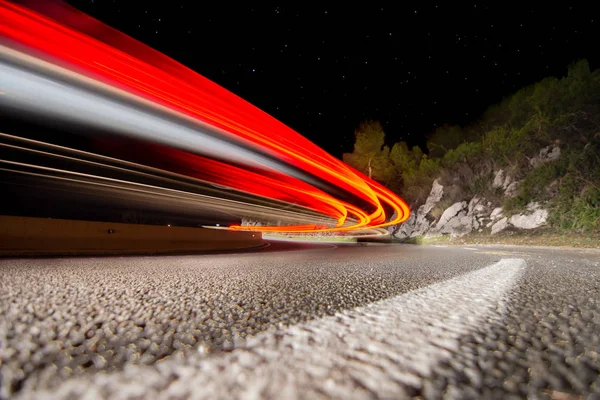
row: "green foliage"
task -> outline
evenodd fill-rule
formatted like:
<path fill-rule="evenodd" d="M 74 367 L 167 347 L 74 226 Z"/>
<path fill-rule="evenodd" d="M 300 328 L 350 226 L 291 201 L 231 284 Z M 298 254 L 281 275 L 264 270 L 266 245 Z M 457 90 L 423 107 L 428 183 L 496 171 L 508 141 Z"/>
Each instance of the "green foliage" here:
<path fill-rule="evenodd" d="M 559 79 L 552 77 L 546 78 L 533 86 L 533 92 L 529 102 L 538 113 L 548 115 L 555 115 L 560 107 L 561 98 L 562 100 L 564 93 L 563 88 Z"/>
<path fill-rule="evenodd" d="M 409 175 L 415 171 L 418 167 L 423 154 L 418 147 L 414 147 L 412 151 L 408 148 L 407 142 L 398 142 L 393 145 L 390 155 L 391 161 L 399 170 Z"/>
<path fill-rule="evenodd" d="M 569 66 L 567 79 L 565 81 L 564 95 L 566 95 L 564 101 L 569 105 L 568 110 L 573 111 L 580 108 L 584 104 L 589 101 L 594 94 L 593 88 L 598 89 L 597 81 L 595 84 L 587 60 L 581 60 Z"/>
<path fill-rule="evenodd" d="M 461 144 L 457 147 L 448 151 L 442 158 L 442 164 L 444 167 L 451 168 L 460 162 L 465 162 L 463 163 L 472 162 L 476 158 L 480 156 L 482 151 L 482 147 L 481 143 L 477 142 L 467 142 Z"/>
<path fill-rule="evenodd" d="M 448 151 L 455 148 L 466 140 L 465 135 L 461 127 L 454 125 L 443 125 L 434 131 L 427 141 L 427 147 L 429 151 L 429 155 L 432 157 L 441 157 Z"/>
<path fill-rule="evenodd" d="M 567 170 L 567 166 L 565 158 L 554 161 L 545 163 L 535 168 L 528 173 L 522 182 L 521 186 L 527 193 L 529 197 L 529 200 L 547 200 L 551 194 L 548 189 L 551 183 L 564 175 Z"/>
<path fill-rule="evenodd" d="M 363 154 L 377 153 L 383 148 L 385 141 L 385 134 L 382 125 L 377 121 L 366 121 L 361 123 L 359 127 L 355 132 L 356 141 L 355 144 L 354 151 Z"/>
<path fill-rule="evenodd" d="M 395 178 L 395 169 L 390 160 L 390 151 L 389 147 L 384 145 L 385 139 L 385 134 L 380 123 L 376 121 L 364 121 L 355 132 L 356 140 L 353 153 L 347 153 L 343 154 L 343 161 L 349 165 L 373 179 L 378 181 L 386 185 L 390 184 Z"/>
<path fill-rule="evenodd" d="M 400 193 L 411 203 L 423 202 L 427 198 L 433 181 L 434 181 L 440 170 L 440 160 L 423 155 L 419 163 L 419 167 L 409 174 L 404 175 L 402 191 Z"/>
<path fill-rule="evenodd" d="M 551 222 L 555 225 L 565 230 L 573 230 L 588 233 L 600 233 L 600 188 L 588 184 L 578 195 L 576 190 L 578 186 L 573 180 L 569 179 L 563 188 L 561 185 L 561 195 L 556 203 L 551 216 Z"/>
<path fill-rule="evenodd" d="M 528 147 L 527 138 L 528 129 L 524 128 L 516 129 L 506 125 L 502 125 L 494 128 L 484 135 L 481 146 L 486 156 L 498 162 L 498 164 L 510 165 L 516 160 L 522 158 L 525 151 Z"/>
<path fill-rule="evenodd" d="M 472 197 L 476 195 L 481 196 L 488 198 L 497 197 L 496 190 L 489 185 L 493 180 L 493 174 L 491 170 L 486 173 L 482 173 L 477 175 L 472 179 L 466 182 L 467 190 L 467 197 Z"/>
<path fill-rule="evenodd" d="M 600 184 L 600 128 L 597 134 L 590 142 L 585 144 L 581 150 L 573 149 L 569 158 L 569 170 L 576 172 L 578 179 L 583 183 L 598 187 Z"/>
<path fill-rule="evenodd" d="M 532 87 L 526 87 L 513 94 L 508 100 L 506 106 L 508 109 L 509 115 L 507 123 L 512 126 L 519 126 L 524 124 L 533 113 L 533 108 L 531 103 L 529 100 L 534 90 Z"/>
<path fill-rule="evenodd" d="M 508 104 L 509 100 L 504 98 L 502 101 L 496 104 L 489 107 L 484 113 L 480 122 L 483 128 L 487 131 L 492 129 L 498 126 L 506 124 L 510 121 L 511 115 L 511 111 Z"/>
<path fill-rule="evenodd" d="M 503 207 L 505 211 L 510 214 L 524 210 L 529 203 L 533 201 L 542 201 L 549 200 L 552 194 L 549 188 L 552 183 L 562 177 L 567 172 L 567 161 L 565 157 L 561 159 L 543 164 L 531 170 L 524 178 L 521 182 L 519 193 L 514 197 L 505 199 Z"/>
<path fill-rule="evenodd" d="M 554 202 L 551 217 L 551 221 L 554 225 L 566 230 L 575 230 L 583 232 L 600 233 L 600 140 L 598 136 L 587 144 L 579 151 L 573 151 L 569 154 L 567 172 L 562 178 L 558 190 L 558 195 Z"/>
<path fill-rule="evenodd" d="M 424 155 L 419 146 L 414 146 L 411 150 L 405 142 L 397 142 L 392 148 L 390 155 L 390 159 L 391 163 L 394 167 L 395 175 L 395 182 L 391 189 L 401 192 L 402 188 L 406 186 L 406 180 L 413 178 L 421 172 L 420 168 L 425 168 L 429 165 L 427 162 L 423 163 Z"/>
<path fill-rule="evenodd" d="M 581 60 L 570 65 L 565 77 L 550 77 L 520 90 L 489 108 L 476 123 L 466 127 L 445 125 L 435 130 L 427 139 L 427 155 L 418 147 L 411 148 L 404 142 L 395 143 L 390 150 L 384 143 L 385 135 L 380 124 L 372 121 L 363 122 L 356 132 L 356 145 L 353 153 L 344 155 L 344 161 L 360 171 L 389 186 L 413 205 L 424 202 L 430 190 L 433 180 L 441 177 L 443 184 L 454 191 L 447 199 L 454 201 L 480 195 L 497 204 L 503 201 L 506 213 L 522 211 L 532 201 L 545 202 L 550 211 L 550 222 L 557 227 L 585 232 L 600 232 L 600 70 L 591 71 L 586 60 Z M 494 172 L 500 168 L 510 171 L 512 176 L 521 182 L 519 193 L 515 197 L 503 199 L 502 189 L 491 188 Z M 538 154 L 540 149 L 551 144 L 560 144 L 562 155 L 560 159 L 531 168 L 529 160 Z"/>
<path fill-rule="evenodd" d="M 413 244 L 420 245 L 424 244 L 424 237 L 422 236 L 417 236 L 415 237 L 410 237 L 403 240 L 402 239 L 402 243 L 407 244 Z"/>
<path fill-rule="evenodd" d="M 517 196 L 515 197 L 509 197 L 505 199 L 502 205 L 505 214 L 510 215 L 515 214 L 526 209 L 526 205 L 529 204 L 525 196 Z"/>
<path fill-rule="evenodd" d="M 439 158 L 443 157 L 450 150 L 455 149 L 462 144 L 471 141 L 476 141 L 479 136 L 475 127 L 462 128 L 456 125 L 450 125 L 446 124 L 440 127 L 439 127 L 428 137 L 427 144 L 428 153 L 430 157 Z"/>

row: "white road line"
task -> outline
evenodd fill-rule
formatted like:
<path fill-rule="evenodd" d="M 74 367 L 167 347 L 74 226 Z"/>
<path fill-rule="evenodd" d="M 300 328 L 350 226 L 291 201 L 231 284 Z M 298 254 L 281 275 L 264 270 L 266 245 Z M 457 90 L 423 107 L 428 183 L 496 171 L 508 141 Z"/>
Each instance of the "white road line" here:
<path fill-rule="evenodd" d="M 477 248 L 469 247 L 463 247 L 464 250 L 476 251 L 480 249 Z"/>
<path fill-rule="evenodd" d="M 209 356 L 201 355 L 161 361 L 152 367 L 127 366 L 122 372 L 102 373 L 71 379 L 61 383 L 52 398 L 78 397 L 84 393 L 91 398 L 138 396 L 144 398 L 270 398 L 333 398 L 356 399 L 377 397 L 400 398 L 407 396 L 404 387 L 421 388 L 421 378 L 428 378 L 437 364 L 452 357 L 459 350 L 458 341 L 460 337 L 483 327 L 493 318 L 502 318 L 509 291 L 514 287 L 526 266 L 524 259 L 504 259 L 485 268 L 396 297 L 278 331 L 263 333 L 233 351 Z M 49 393 L 37 393 L 40 398 L 48 398 Z"/>

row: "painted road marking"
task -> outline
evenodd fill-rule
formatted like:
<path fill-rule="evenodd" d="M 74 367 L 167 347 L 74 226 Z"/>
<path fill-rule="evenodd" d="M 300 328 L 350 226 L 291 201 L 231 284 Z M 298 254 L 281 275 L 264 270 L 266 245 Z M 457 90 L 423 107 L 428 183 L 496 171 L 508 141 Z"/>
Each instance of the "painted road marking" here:
<path fill-rule="evenodd" d="M 203 398 L 203 394 L 212 398 L 313 398 L 334 397 L 338 398 L 405 397 L 405 387 L 420 388 L 422 379 L 430 376 L 435 366 L 459 351 L 458 338 L 485 326 L 490 320 L 502 318 L 508 294 L 518 281 L 526 266 L 524 259 L 504 259 L 485 268 L 392 298 L 280 330 L 260 334 L 233 351 L 206 355 L 201 351 L 188 357 L 166 359 L 153 366 L 127 366 L 123 371 L 81 376 L 61 382 L 53 395 L 61 398 L 85 394 L 90 397 L 112 397 L 126 393 L 141 397 L 180 398 L 189 396 Z M 39 398 L 48 398 L 49 393 L 38 392 Z"/>

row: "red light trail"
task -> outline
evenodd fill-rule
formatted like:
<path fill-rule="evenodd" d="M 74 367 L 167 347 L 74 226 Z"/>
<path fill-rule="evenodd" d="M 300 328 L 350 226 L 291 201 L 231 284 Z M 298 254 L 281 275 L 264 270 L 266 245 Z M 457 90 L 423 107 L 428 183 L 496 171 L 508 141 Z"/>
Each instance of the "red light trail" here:
<path fill-rule="evenodd" d="M 17 52 L 29 60 L 33 58 L 76 80 L 94 81 L 98 85 L 135 97 L 212 128 L 211 138 L 242 148 L 304 172 L 348 193 L 370 205 L 367 210 L 349 202 L 335 197 L 306 181 L 259 161 L 250 168 L 246 169 L 223 160 L 224 155 L 213 153 L 210 158 L 199 143 L 197 154 L 173 148 L 165 150 L 165 156 L 184 164 L 200 179 L 247 193 L 306 207 L 338 222 L 333 226 L 302 225 L 284 226 L 231 226 L 230 229 L 291 232 L 335 232 L 383 227 L 401 223 L 409 217 L 410 211 L 405 202 L 391 191 L 336 159 L 305 138 L 282 123 L 239 97 L 166 56 L 63 3 L 36 3 L 33 9 L 0 0 L 0 36 L 5 47 L 4 53 Z M 387 222 L 384 204 L 395 212 L 395 218 Z M 176 133 L 164 132 L 175 138 Z"/>

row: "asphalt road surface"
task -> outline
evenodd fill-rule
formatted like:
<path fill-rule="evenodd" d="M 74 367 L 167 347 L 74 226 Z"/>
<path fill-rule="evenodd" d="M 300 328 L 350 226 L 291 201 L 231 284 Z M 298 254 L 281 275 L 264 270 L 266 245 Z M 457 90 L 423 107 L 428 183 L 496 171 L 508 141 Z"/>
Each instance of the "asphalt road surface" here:
<path fill-rule="evenodd" d="M 232 398 L 503 398 L 563 399 L 600 398 L 600 251 L 488 246 L 460 247 L 393 245 L 287 245 L 275 242 L 269 251 L 236 254 L 138 257 L 0 259 L 0 397 L 53 399 Z"/>

